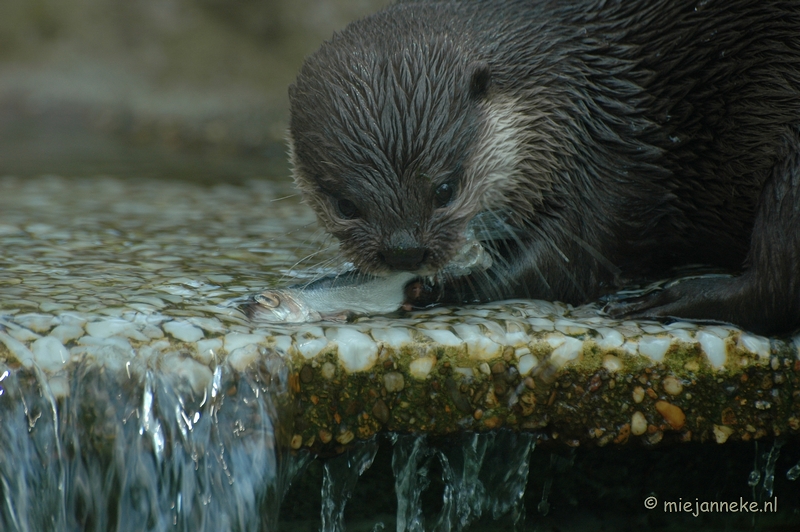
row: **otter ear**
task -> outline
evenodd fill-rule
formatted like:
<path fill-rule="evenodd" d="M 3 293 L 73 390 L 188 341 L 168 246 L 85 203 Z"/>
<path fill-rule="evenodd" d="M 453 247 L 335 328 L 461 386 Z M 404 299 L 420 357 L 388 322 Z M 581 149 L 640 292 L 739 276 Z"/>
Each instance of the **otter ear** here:
<path fill-rule="evenodd" d="M 474 99 L 480 99 L 486 96 L 491 84 L 491 72 L 488 64 L 483 61 L 474 61 L 468 65 L 467 70 L 470 84 L 469 87 L 470 97 Z"/>

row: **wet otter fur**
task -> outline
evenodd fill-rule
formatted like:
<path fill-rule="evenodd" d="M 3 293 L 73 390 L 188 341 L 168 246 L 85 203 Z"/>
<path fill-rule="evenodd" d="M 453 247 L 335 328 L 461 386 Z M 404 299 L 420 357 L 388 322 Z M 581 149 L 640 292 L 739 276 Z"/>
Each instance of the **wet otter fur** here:
<path fill-rule="evenodd" d="M 290 145 L 295 181 L 327 231 L 339 239 L 342 253 L 363 271 L 378 275 L 403 269 L 434 280 L 433 289 L 413 291 L 416 304 L 482 302 L 518 296 L 584 303 L 617 289 L 669 276 L 675 268 L 703 264 L 735 276 L 686 280 L 637 300 L 612 303 L 611 313 L 636 317 L 675 317 L 730 322 L 762 334 L 788 333 L 800 323 L 800 3 L 766 0 L 628 1 L 524 1 L 403 2 L 348 26 L 307 59 L 291 89 Z M 492 269 L 457 278 L 437 274 L 457 251 L 467 228 L 475 225 L 494 257 Z"/>

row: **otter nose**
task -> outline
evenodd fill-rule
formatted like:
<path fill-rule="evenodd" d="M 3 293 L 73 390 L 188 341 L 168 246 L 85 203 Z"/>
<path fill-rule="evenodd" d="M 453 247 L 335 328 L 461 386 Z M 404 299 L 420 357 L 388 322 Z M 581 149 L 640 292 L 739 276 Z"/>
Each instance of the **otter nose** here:
<path fill-rule="evenodd" d="M 398 231 L 390 236 L 379 251 L 379 257 L 386 265 L 395 270 L 412 271 L 419 269 L 427 257 L 428 253 L 427 248 L 421 246 L 410 232 L 406 231 Z"/>
<path fill-rule="evenodd" d="M 379 254 L 383 262 L 395 270 L 412 271 L 419 269 L 425 259 L 428 251 L 422 247 L 396 247 L 394 248 L 384 248 Z"/>

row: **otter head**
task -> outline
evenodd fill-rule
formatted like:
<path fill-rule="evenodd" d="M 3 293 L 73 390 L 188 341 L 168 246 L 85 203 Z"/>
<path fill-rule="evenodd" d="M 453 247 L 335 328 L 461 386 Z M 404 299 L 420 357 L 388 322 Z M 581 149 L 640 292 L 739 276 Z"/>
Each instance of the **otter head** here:
<path fill-rule="evenodd" d="M 337 35 L 307 60 L 289 91 L 291 114 L 289 135 L 295 182 L 327 231 L 339 239 L 341 252 L 361 270 L 378 275 L 400 270 L 427 276 L 441 270 L 461 247 L 469 221 L 505 193 L 493 189 L 502 170 L 488 170 L 486 159 L 503 160 L 501 165 L 514 166 L 511 148 L 486 154 L 486 137 L 497 124 L 496 117 L 486 116 L 492 90 L 490 67 L 465 48 L 465 40 L 457 36 L 382 25 L 379 19 L 367 19 Z"/>

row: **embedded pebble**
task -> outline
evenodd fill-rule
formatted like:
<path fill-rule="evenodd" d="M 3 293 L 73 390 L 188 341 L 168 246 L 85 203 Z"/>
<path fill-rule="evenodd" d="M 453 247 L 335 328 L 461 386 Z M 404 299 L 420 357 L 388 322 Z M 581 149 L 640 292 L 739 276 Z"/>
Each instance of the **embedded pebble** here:
<path fill-rule="evenodd" d="M 224 347 L 227 352 L 230 353 L 240 348 L 253 344 L 261 344 L 266 342 L 266 336 L 254 334 L 230 333 L 224 336 Z"/>
<path fill-rule="evenodd" d="M 5 333 L 0 330 L 0 339 L 6 346 L 11 353 L 23 367 L 30 368 L 34 362 L 34 358 L 33 354 L 24 344 Z"/>
<path fill-rule="evenodd" d="M 562 334 L 552 334 L 545 337 L 545 341 L 554 349 L 560 347 L 566 341 L 566 337 Z"/>
<path fill-rule="evenodd" d="M 203 330 L 200 328 L 183 321 L 170 321 L 163 324 L 163 329 L 173 337 L 181 341 L 188 342 L 196 342 L 205 337 Z"/>
<path fill-rule="evenodd" d="M 55 312 L 61 310 L 68 310 L 72 308 L 72 306 L 67 304 L 62 304 L 51 302 L 45 302 L 40 304 L 39 309 L 44 312 Z"/>
<path fill-rule="evenodd" d="M 72 325 L 58 325 L 50 332 L 50 336 L 58 339 L 61 343 L 65 344 L 84 335 L 84 330 L 80 327 Z"/>
<path fill-rule="evenodd" d="M 37 339 L 41 337 L 40 335 L 28 329 L 21 327 L 17 326 L 15 327 L 8 327 L 8 334 L 15 339 L 21 342 L 29 342 Z"/>
<path fill-rule="evenodd" d="M 166 306 L 166 303 L 162 299 L 152 296 L 135 296 L 131 298 L 130 297 L 130 301 L 143 303 L 158 308 L 162 308 Z"/>
<path fill-rule="evenodd" d="M 113 336 L 124 336 L 129 337 L 133 335 L 137 337 L 133 339 L 145 341 L 147 338 L 136 330 L 135 325 L 126 320 L 118 318 L 114 318 L 91 322 L 86 324 L 85 329 L 89 336 L 100 338 L 107 338 Z"/>
<path fill-rule="evenodd" d="M 212 372 L 207 366 L 191 358 L 176 353 L 174 354 L 165 356 L 160 362 L 160 368 L 163 372 L 171 377 L 185 380 L 196 394 L 202 394 L 202 392 L 210 383 L 212 379 Z"/>
<path fill-rule="evenodd" d="M 508 345 L 515 347 L 526 345 L 531 341 L 531 337 L 527 333 L 522 331 L 512 332 L 506 334 L 506 337 Z"/>
<path fill-rule="evenodd" d="M 305 359 L 311 359 L 318 355 L 322 350 L 326 348 L 329 342 L 328 342 L 327 338 L 311 338 L 313 339 L 296 340 L 296 348 Z"/>
<path fill-rule="evenodd" d="M 378 399 L 375 403 L 371 411 L 373 416 L 380 422 L 384 424 L 388 422 L 390 418 L 390 412 L 387 405 L 382 399 Z"/>
<path fill-rule="evenodd" d="M 62 325 L 68 325 L 82 327 L 89 321 L 89 316 L 81 313 L 75 312 L 67 312 L 59 315 L 60 320 Z"/>
<path fill-rule="evenodd" d="M 471 358 L 482 360 L 487 360 L 493 358 L 502 352 L 504 347 L 486 337 L 480 327 L 463 324 L 459 324 L 454 326 L 456 332 L 467 346 L 467 352 Z"/>
<path fill-rule="evenodd" d="M 468 320 L 466 324 L 477 327 L 481 335 L 486 337 L 492 341 L 503 346 L 508 345 L 509 342 L 506 335 L 506 332 L 500 324 L 491 320 L 483 318 L 480 319 L 472 318 Z"/>
<path fill-rule="evenodd" d="M 454 334 L 448 330 L 421 330 L 421 332 L 437 343 L 447 346 L 461 346 L 463 342 Z"/>
<path fill-rule="evenodd" d="M 530 348 L 526 347 L 522 347 L 515 349 L 515 355 L 518 359 L 519 358 L 524 355 L 527 354 L 531 353 Z"/>
<path fill-rule="evenodd" d="M 305 339 L 320 338 L 325 336 L 323 328 L 319 326 L 311 325 L 300 328 L 296 332 L 296 337 L 299 338 Z"/>
<path fill-rule="evenodd" d="M 565 364 L 566 362 L 574 360 L 580 357 L 583 349 L 583 341 L 570 337 L 566 337 L 563 344 L 553 350 L 553 351 L 549 360 L 559 366 Z"/>
<path fill-rule="evenodd" d="M 632 434 L 639 436 L 645 433 L 647 429 L 648 424 L 646 419 L 643 413 L 639 411 L 635 411 L 631 418 L 630 429 Z"/>
<path fill-rule="evenodd" d="M 209 364 L 215 360 L 219 355 L 223 347 L 223 341 L 219 338 L 215 338 L 211 339 L 206 339 L 198 341 L 196 345 L 198 359 L 205 364 Z"/>
<path fill-rule="evenodd" d="M 722 339 L 727 338 L 734 329 L 729 328 L 721 326 L 708 325 L 703 328 L 704 332 L 715 335 Z"/>
<path fill-rule="evenodd" d="M 228 355 L 226 361 L 236 370 L 242 372 L 250 365 L 256 361 L 261 355 L 261 354 L 258 344 L 250 343 L 235 349 Z"/>
<path fill-rule="evenodd" d="M 655 406 L 657 410 L 673 429 L 677 430 L 683 427 L 685 423 L 685 415 L 679 407 L 666 401 L 661 400 L 656 402 Z"/>
<path fill-rule="evenodd" d="M 569 320 L 564 319 L 560 319 L 555 321 L 554 325 L 556 330 L 563 333 L 567 335 L 580 335 L 584 334 L 588 332 L 588 328 L 583 324 Z"/>
<path fill-rule="evenodd" d="M 358 331 L 346 328 L 333 328 L 328 331 L 327 335 L 330 341 L 338 347 L 339 361 L 348 372 L 354 372 L 363 371 L 371 368 L 376 363 L 378 352 L 378 347 L 375 341 L 368 336 Z"/>
<path fill-rule="evenodd" d="M 335 438 L 338 443 L 345 445 L 351 442 L 355 437 L 354 432 L 347 430 Z"/>
<path fill-rule="evenodd" d="M 321 369 L 321 374 L 326 380 L 330 380 L 334 378 L 336 370 L 336 366 L 330 362 L 325 362 Z"/>
<path fill-rule="evenodd" d="M 454 367 L 454 372 L 459 374 L 468 379 L 470 379 L 474 376 L 472 368 L 464 367 L 456 367 L 455 369 Z"/>
<path fill-rule="evenodd" d="M 643 336 L 639 342 L 639 353 L 657 362 L 661 362 L 670 346 L 671 340 L 667 337 Z"/>
<path fill-rule="evenodd" d="M 375 341 L 384 343 L 394 349 L 398 350 L 404 346 L 410 344 L 413 340 L 410 332 L 407 328 L 399 327 L 391 328 L 372 329 L 371 334 Z"/>
<path fill-rule="evenodd" d="M 303 442 L 302 437 L 302 435 L 298 434 L 294 434 L 291 439 L 290 441 L 290 445 L 292 449 L 297 450 L 301 447 Z"/>
<path fill-rule="evenodd" d="M 618 332 L 610 328 L 598 328 L 597 332 L 602 335 L 602 339 L 596 340 L 598 346 L 604 349 L 611 349 L 621 347 L 625 341 L 624 337 Z"/>
<path fill-rule="evenodd" d="M 635 403 L 641 403 L 644 398 L 645 393 L 644 389 L 640 386 L 637 386 L 633 389 L 632 393 L 632 397 Z"/>
<path fill-rule="evenodd" d="M 38 314 L 15 315 L 14 322 L 22 326 L 38 333 L 47 333 L 53 326 L 57 324 L 59 320 L 53 316 Z"/>
<path fill-rule="evenodd" d="M 141 329 L 142 334 L 146 336 L 151 339 L 156 339 L 163 338 L 164 334 L 162 330 L 158 327 L 153 325 L 146 325 Z"/>
<path fill-rule="evenodd" d="M 675 339 L 679 340 L 686 343 L 694 343 L 695 339 L 693 335 L 688 330 L 684 329 L 675 329 L 670 331 L 670 335 Z"/>
<path fill-rule="evenodd" d="M 725 443 L 728 439 L 735 431 L 730 427 L 725 425 L 718 425 L 714 424 L 713 429 L 714 436 L 717 443 L 721 444 Z"/>
<path fill-rule="evenodd" d="M 748 351 L 757 354 L 760 358 L 765 358 L 769 356 L 771 352 L 771 348 L 769 339 L 759 336 L 744 333 L 740 336 L 739 343 L 740 347 Z"/>
<path fill-rule="evenodd" d="M 402 374 L 398 372 L 387 372 L 384 376 L 384 386 L 387 392 L 392 393 L 402 391 L 404 387 L 404 378 Z"/>
<path fill-rule="evenodd" d="M 638 343 L 633 341 L 626 341 L 621 347 L 621 349 L 630 355 L 634 355 L 638 354 Z"/>
<path fill-rule="evenodd" d="M 726 360 L 726 352 L 725 342 L 719 336 L 708 333 L 703 330 L 698 332 L 696 336 L 697 341 L 701 344 L 702 348 L 705 353 L 707 358 L 712 366 L 716 368 L 721 368 L 724 364 Z"/>
<path fill-rule="evenodd" d="M 308 364 L 304 364 L 299 373 L 299 377 L 301 382 L 307 384 L 313 381 L 314 374 L 314 370 L 312 366 Z"/>
<path fill-rule="evenodd" d="M 427 357 L 421 357 L 414 360 L 409 364 L 409 373 L 415 378 L 419 380 L 425 380 L 430 373 L 437 360 L 436 357 L 429 356 Z"/>
<path fill-rule="evenodd" d="M 535 356 L 531 354 L 525 354 L 520 357 L 517 366 L 518 371 L 521 376 L 527 375 L 531 370 L 537 366 L 538 362 Z"/>
<path fill-rule="evenodd" d="M 553 331 L 555 326 L 554 321 L 542 318 L 532 318 L 527 321 L 533 326 L 534 330 L 543 331 Z"/>
<path fill-rule="evenodd" d="M 293 340 L 291 336 L 285 335 L 279 335 L 273 337 L 273 346 L 276 351 L 281 354 L 286 354 L 289 350 L 293 344 Z"/>
<path fill-rule="evenodd" d="M 84 336 L 78 339 L 78 343 L 84 345 L 104 347 L 113 347 L 127 353 L 133 354 L 133 349 L 130 343 L 126 338 L 113 336 L 109 337 L 104 337 Z"/>
<path fill-rule="evenodd" d="M 225 332 L 226 328 L 218 319 L 214 318 L 195 317 L 191 317 L 186 320 L 190 323 L 199 327 L 207 332 L 214 333 L 218 333 Z"/>
<path fill-rule="evenodd" d="M 38 339 L 32 344 L 31 349 L 36 364 L 42 369 L 49 372 L 54 373 L 63 368 L 70 358 L 69 353 L 60 340 L 52 336 L 47 336 Z"/>
<path fill-rule="evenodd" d="M 333 436 L 331 432 L 327 430 L 321 428 L 318 432 L 318 436 L 323 444 L 327 444 L 328 443 L 332 440 Z"/>
<path fill-rule="evenodd" d="M 667 394 L 675 396 L 680 394 L 683 390 L 683 386 L 680 380 L 673 376 L 668 376 L 663 379 L 661 383 L 662 387 Z"/>
<path fill-rule="evenodd" d="M 665 325 L 665 328 L 671 330 L 677 330 L 682 329 L 689 330 L 693 330 L 698 328 L 697 324 L 690 322 L 681 321 L 678 321 Z"/>
<path fill-rule="evenodd" d="M 624 366 L 621 360 L 617 357 L 613 355 L 606 355 L 603 359 L 603 367 L 610 372 L 613 373 L 620 371 Z"/>

